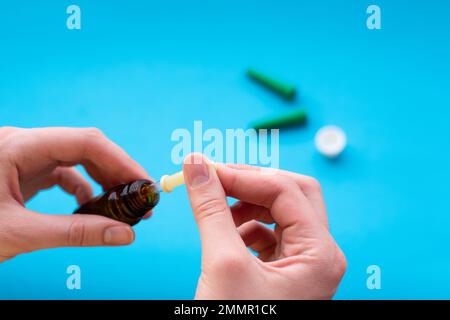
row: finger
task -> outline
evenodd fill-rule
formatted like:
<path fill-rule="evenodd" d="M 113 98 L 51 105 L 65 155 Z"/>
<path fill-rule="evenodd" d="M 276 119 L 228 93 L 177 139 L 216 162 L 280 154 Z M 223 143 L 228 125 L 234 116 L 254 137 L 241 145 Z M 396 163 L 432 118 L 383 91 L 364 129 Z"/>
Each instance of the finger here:
<path fill-rule="evenodd" d="M 322 222 L 305 196 L 294 181 L 288 177 L 276 175 L 265 175 L 255 171 L 238 170 L 222 165 L 217 165 L 217 172 L 223 187 L 227 195 L 243 201 L 267 208 L 270 212 L 275 222 L 283 231 L 283 240 L 287 243 L 297 243 L 299 238 L 312 237 L 316 237 L 322 234 L 323 230 L 323 226 Z"/>
<path fill-rule="evenodd" d="M 143 218 L 143 219 L 147 220 L 148 219 L 152 216 L 153 212 L 151 211 L 147 213 Z"/>
<path fill-rule="evenodd" d="M 23 185 L 21 189 L 25 201 L 27 201 L 31 198 L 38 192 L 41 190 L 48 189 L 56 185 L 58 185 L 66 192 L 76 197 L 78 204 L 82 204 L 91 199 L 93 194 L 92 187 L 85 177 L 73 167 L 58 167 L 48 174 L 30 181 Z"/>
<path fill-rule="evenodd" d="M 61 247 L 98 246 L 110 246 L 127 245 L 134 241 L 134 231 L 129 225 L 97 215 L 46 215 L 22 209 L 14 218 L 14 224 L 21 227 L 16 229 L 16 242 L 22 247 L 24 251 L 32 251 L 41 249 Z"/>
<path fill-rule="evenodd" d="M 50 166 L 72 166 L 79 163 L 83 165 L 91 176 L 106 189 L 118 184 L 138 179 L 149 179 L 148 174 L 119 147 L 103 135 L 98 129 L 86 128 L 54 128 L 25 129 L 19 132 L 21 144 L 17 145 L 14 158 L 21 175 L 26 176 L 32 176 L 37 172 L 44 170 Z"/>
<path fill-rule="evenodd" d="M 75 196 L 79 205 L 83 204 L 92 198 L 93 190 L 91 185 L 84 176 L 73 167 L 57 167 L 53 172 L 39 180 L 31 182 L 31 187 L 35 193 L 43 189 L 47 189 L 52 187 L 58 185 L 65 191 L 70 194 Z M 29 198 L 29 192 L 24 192 L 25 198 L 27 201 Z"/>
<path fill-rule="evenodd" d="M 328 228 L 328 220 L 326 212 L 325 201 L 324 203 L 321 187 L 319 182 L 315 179 L 309 176 L 304 175 L 279 169 L 277 169 L 276 172 L 277 174 L 288 177 L 294 180 L 310 202 L 312 206 L 317 213 L 320 217 L 325 226 Z M 227 164 L 228 167 L 239 170 L 243 170 L 260 171 L 264 169 L 260 167 L 243 164 Z"/>
<path fill-rule="evenodd" d="M 52 174 L 55 184 L 59 185 L 63 190 L 70 194 L 75 196 L 79 205 L 81 205 L 85 203 L 91 199 L 93 195 L 93 191 L 92 187 L 85 177 L 78 171 L 72 167 L 57 167 Z"/>
<path fill-rule="evenodd" d="M 203 254 L 208 260 L 215 256 L 219 257 L 225 253 L 238 254 L 238 250 L 244 250 L 245 248 L 234 224 L 224 191 L 214 168 L 207 159 L 200 154 L 192 154 L 186 157 L 183 168 L 188 193 L 190 202 L 200 233 L 202 244 L 202 250 Z"/>
<path fill-rule="evenodd" d="M 258 253 L 258 257 L 263 261 L 270 261 L 274 256 L 275 250 L 277 243 L 274 231 L 255 221 L 249 222 L 245 223 L 238 228 L 240 234 L 246 246 L 251 248 L 254 251 Z"/>
<path fill-rule="evenodd" d="M 239 201 L 231 206 L 231 210 L 234 222 L 237 227 L 247 222 L 252 220 L 256 220 L 267 224 L 271 224 L 275 222 L 270 214 L 270 210 L 264 207 L 241 201 Z"/>

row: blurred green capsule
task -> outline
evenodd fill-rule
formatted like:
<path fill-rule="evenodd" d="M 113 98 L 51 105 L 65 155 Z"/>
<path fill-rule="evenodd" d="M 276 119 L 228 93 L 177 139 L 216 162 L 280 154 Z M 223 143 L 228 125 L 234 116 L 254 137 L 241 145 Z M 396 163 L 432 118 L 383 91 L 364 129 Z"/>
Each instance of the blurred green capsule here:
<path fill-rule="evenodd" d="M 307 117 L 307 113 L 303 110 L 297 110 L 284 114 L 278 117 L 265 119 L 251 123 L 251 127 L 255 129 L 272 129 L 289 127 L 302 125 L 306 123 Z"/>
<path fill-rule="evenodd" d="M 283 83 L 253 69 L 247 69 L 247 76 L 251 79 L 265 87 L 274 92 L 282 97 L 287 100 L 293 100 L 296 94 L 296 90 L 294 86 Z"/>

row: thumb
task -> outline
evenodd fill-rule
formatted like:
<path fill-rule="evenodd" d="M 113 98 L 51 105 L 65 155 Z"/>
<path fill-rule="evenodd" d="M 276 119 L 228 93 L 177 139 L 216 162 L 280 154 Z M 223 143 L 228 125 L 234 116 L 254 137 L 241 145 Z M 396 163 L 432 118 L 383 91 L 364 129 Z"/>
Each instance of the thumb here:
<path fill-rule="evenodd" d="M 48 248 L 65 247 L 94 246 L 111 246 L 126 245 L 134 242 L 134 231 L 129 225 L 110 219 L 101 216 L 93 215 L 49 215 L 32 212 L 26 212 L 22 215 L 17 215 L 17 218 L 21 219 L 19 232 L 20 236 L 18 240 L 22 245 L 25 251 L 31 251 Z"/>
<path fill-rule="evenodd" d="M 245 248 L 234 223 L 224 190 L 218 177 L 215 168 L 207 158 L 200 154 L 194 153 L 185 158 L 183 169 L 187 189 L 192 210 L 199 229 L 202 245 L 202 251 L 205 256 L 209 256 L 222 253 L 226 250 L 235 252 L 238 247 Z"/>

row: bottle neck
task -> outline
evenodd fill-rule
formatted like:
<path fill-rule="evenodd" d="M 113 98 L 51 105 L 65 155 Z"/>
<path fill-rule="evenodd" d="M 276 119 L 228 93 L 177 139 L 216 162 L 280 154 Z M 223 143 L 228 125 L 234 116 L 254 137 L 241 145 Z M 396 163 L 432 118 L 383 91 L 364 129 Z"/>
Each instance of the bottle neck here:
<path fill-rule="evenodd" d="M 130 212 L 133 216 L 138 217 L 142 217 L 149 211 L 156 206 L 159 201 L 159 192 L 156 187 L 154 183 L 148 180 L 138 180 L 126 185 L 122 192 L 121 196 L 124 196 L 124 201 Z"/>

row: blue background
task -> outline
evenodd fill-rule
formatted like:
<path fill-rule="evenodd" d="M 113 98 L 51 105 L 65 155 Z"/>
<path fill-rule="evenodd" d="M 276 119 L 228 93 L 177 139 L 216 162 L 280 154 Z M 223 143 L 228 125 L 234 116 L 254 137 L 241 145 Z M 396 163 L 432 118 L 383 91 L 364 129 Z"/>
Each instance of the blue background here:
<path fill-rule="evenodd" d="M 449 166 L 450 80 L 449 1 L 372 1 L 382 9 L 382 30 L 369 31 L 366 26 L 368 1 L 263 1 L 259 0 L 173 1 L 97 1 L 77 0 L 82 12 L 82 31 L 70 31 L 66 27 L 68 1 L 0 1 L 0 124 L 24 127 L 51 126 L 95 126 L 102 130 L 156 177 L 179 169 L 171 160 L 171 132 L 177 128 L 193 129 L 193 120 L 203 120 L 203 128 L 241 128 L 257 118 L 280 113 L 299 106 L 306 108 L 310 121 L 307 127 L 282 132 L 280 139 L 280 164 L 282 168 L 318 177 L 323 186 L 332 232 L 348 258 L 348 270 L 335 298 L 450 298 Z M 137 299 L 193 298 L 200 269 L 200 243 L 184 187 L 169 196 L 164 196 L 152 219 L 136 226 L 136 243 L 124 248 L 67 248 L 42 251 L 20 256 L 0 265 L 0 298 L 127 298 Z M 347 132 L 349 147 L 338 161 L 327 161 L 314 150 L 313 138 L 316 131 L 325 124 L 337 124 Z M 293 104 L 286 103 L 247 80 L 244 71 L 250 65 L 297 85 L 300 99 Z M 42 193 L 28 204 L 30 208 L 49 213 L 71 213 L 76 206 L 75 200 L 56 189 Z M 71 264 L 80 265 L 82 272 L 82 290 L 69 291 L 66 287 L 66 267 Z M 374 263 L 382 268 L 382 290 L 368 290 L 366 268 Z"/>

